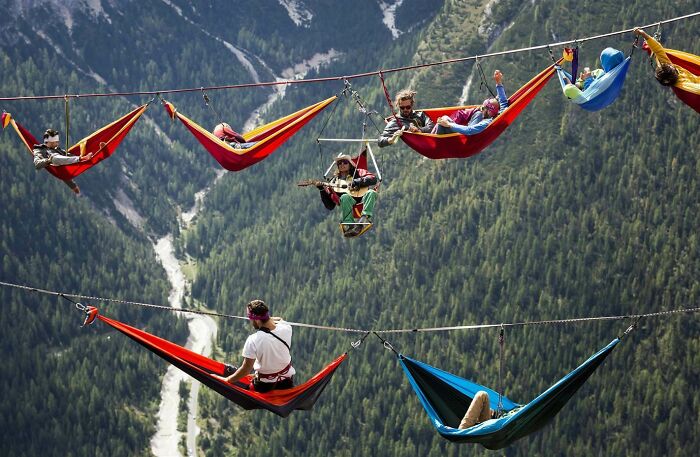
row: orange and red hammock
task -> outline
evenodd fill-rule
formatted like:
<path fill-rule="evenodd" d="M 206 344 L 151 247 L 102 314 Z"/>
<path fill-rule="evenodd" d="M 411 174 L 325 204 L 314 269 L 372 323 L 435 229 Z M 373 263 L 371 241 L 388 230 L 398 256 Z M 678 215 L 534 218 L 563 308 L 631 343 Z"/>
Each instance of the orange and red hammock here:
<path fill-rule="evenodd" d="M 464 135 L 459 133 L 441 134 L 403 132 L 401 138 L 407 145 L 422 155 L 432 159 L 465 158 L 476 155 L 498 138 L 532 100 L 553 76 L 556 71 L 553 64 L 541 72 L 509 97 L 509 106 L 502 112 L 480 133 L 473 135 Z M 454 114 L 457 110 L 478 108 L 478 105 L 436 108 L 421 110 L 435 122 L 441 116 Z"/>
<path fill-rule="evenodd" d="M 236 149 L 218 138 L 209 131 L 177 111 L 172 103 L 164 101 L 164 106 L 171 118 L 178 118 L 190 131 L 194 136 L 218 162 L 224 168 L 230 171 L 240 171 L 264 159 L 271 154 L 282 144 L 299 130 L 322 110 L 337 98 L 334 96 L 312 105 L 243 134 L 246 142 L 258 142 L 253 146 L 246 149 Z"/>
<path fill-rule="evenodd" d="M 111 156 L 147 108 L 148 103 L 137 108 L 115 121 L 105 126 L 71 146 L 67 151 L 71 155 L 81 156 L 94 152 L 93 158 L 84 162 L 61 166 L 50 166 L 45 169 L 57 178 L 66 181 L 70 181 L 103 160 Z M 0 121 L 4 129 L 11 124 L 31 155 L 33 146 L 40 143 L 28 130 L 12 118 L 11 113 L 3 112 Z"/>
<path fill-rule="evenodd" d="M 304 383 L 290 389 L 278 390 L 262 393 L 249 390 L 245 387 L 252 381 L 250 376 L 243 377 L 237 384 L 226 383 L 213 375 L 224 376 L 226 368 L 225 364 L 211 359 L 171 342 L 113 319 L 103 316 L 93 307 L 88 307 L 88 324 L 96 318 L 124 334 L 144 347 L 241 407 L 247 410 L 258 409 L 265 409 L 285 418 L 294 410 L 311 410 L 331 379 L 335 371 L 347 357 L 347 352 L 341 355 Z"/>

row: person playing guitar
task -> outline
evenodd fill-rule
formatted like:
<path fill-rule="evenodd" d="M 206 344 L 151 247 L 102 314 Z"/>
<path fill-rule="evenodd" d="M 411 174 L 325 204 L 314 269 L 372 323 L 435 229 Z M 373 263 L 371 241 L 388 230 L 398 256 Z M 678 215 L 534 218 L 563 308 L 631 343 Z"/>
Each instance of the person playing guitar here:
<path fill-rule="evenodd" d="M 320 191 L 321 198 L 324 205 L 328 210 L 333 210 L 336 206 L 340 206 L 342 215 L 341 226 L 345 237 L 354 237 L 366 231 L 372 224 L 373 211 L 377 197 L 377 192 L 370 186 L 375 186 L 378 181 L 376 176 L 365 169 L 357 168 L 350 155 L 344 154 L 335 158 L 336 172 L 330 181 L 310 181 L 299 183 L 299 185 L 315 185 Z M 358 221 L 354 218 L 353 206 L 361 201 L 363 205 L 363 209 Z"/>

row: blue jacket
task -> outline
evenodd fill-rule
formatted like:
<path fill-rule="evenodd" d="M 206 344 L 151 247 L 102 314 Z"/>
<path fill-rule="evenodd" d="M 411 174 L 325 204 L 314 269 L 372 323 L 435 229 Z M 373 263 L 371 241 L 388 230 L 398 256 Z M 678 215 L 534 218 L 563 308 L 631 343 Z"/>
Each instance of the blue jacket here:
<path fill-rule="evenodd" d="M 464 135 L 473 135 L 481 132 L 492 122 L 494 118 L 485 118 L 479 122 L 465 126 L 454 123 L 450 123 L 450 127 L 453 132 L 460 133 Z M 508 99 L 503 85 L 496 85 L 497 96 L 500 106 L 499 114 L 509 106 Z"/>

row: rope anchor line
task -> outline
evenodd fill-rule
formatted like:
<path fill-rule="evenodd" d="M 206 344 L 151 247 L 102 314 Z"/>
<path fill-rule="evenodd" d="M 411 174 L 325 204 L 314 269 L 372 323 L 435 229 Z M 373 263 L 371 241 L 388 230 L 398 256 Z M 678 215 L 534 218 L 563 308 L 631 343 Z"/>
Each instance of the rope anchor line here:
<path fill-rule="evenodd" d="M 144 91 L 101 93 L 90 93 L 58 95 L 23 96 L 0 97 L 0 101 L 37 100 L 47 100 L 64 98 L 95 97 L 108 97 L 167 94 L 193 92 L 207 90 L 218 90 L 248 88 L 335 81 L 341 81 L 380 75 L 384 73 L 391 73 L 468 61 L 475 60 L 476 56 L 458 58 L 381 70 L 367 72 L 344 76 L 336 76 L 295 80 L 287 80 L 225 85 L 205 87 L 198 87 Z M 492 57 L 544 49 L 550 46 L 560 46 L 605 38 L 631 32 L 635 29 L 623 29 L 609 33 L 563 41 L 479 55 L 478 58 Z M 700 15 L 700 11 L 689 14 L 640 26 L 642 29 L 654 27 L 658 27 L 657 33 L 660 33 L 660 25 L 692 18 Z"/>
<path fill-rule="evenodd" d="M 395 348 L 378 334 L 433 332 L 494 328 L 521 327 L 539 325 L 557 325 L 631 319 L 636 319 L 621 336 L 629 334 L 638 324 L 642 318 L 667 316 L 677 314 L 683 314 L 700 313 L 700 307 L 693 307 L 639 314 L 602 316 L 532 321 L 525 321 L 508 323 L 461 325 L 455 326 L 435 327 L 374 330 L 322 325 L 287 321 L 288 325 L 323 330 L 367 334 L 359 340 L 358 347 L 370 332 L 372 333 L 384 343 L 386 348 L 396 352 Z M 173 312 L 187 313 L 242 320 L 248 320 L 248 316 L 240 316 L 210 311 L 182 308 L 110 298 L 54 291 L 1 281 L 0 286 L 8 287 L 26 291 L 61 297 L 74 304 L 79 309 L 86 306 L 72 299 L 119 304 L 126 304 Z"/>

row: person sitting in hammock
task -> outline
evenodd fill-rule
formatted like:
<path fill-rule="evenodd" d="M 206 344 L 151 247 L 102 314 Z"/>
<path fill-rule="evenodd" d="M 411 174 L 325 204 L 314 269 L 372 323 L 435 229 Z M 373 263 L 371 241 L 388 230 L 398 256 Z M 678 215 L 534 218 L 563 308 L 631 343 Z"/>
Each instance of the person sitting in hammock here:
<path fill-rule="evenodd" d="M 254 300 L 246 305 L 248 319 L 253 327 L 258 331 L 247 338 L 242 351 L 243 363 L 239 368 L 227 366 L 228 371 L 236 370 L 229 377 L 218 377 L 224 381 L 230 383 L 235 383 L 255 369 L 255 375 L 250 389 L 262 393 L 277 389 L 288 389 L 294 387 L 293 377 L 295 373 L 291 358 L 290 349 L 292 334 L 292 327 L 280 318 L 270 317 L 269 308 L 262 300 Z"/>
<path fill-rule="evenodd" d="M 700 94 L 700 76 L 696 75 L 682 67 L 672 63 L 661 44 L 641 29 L 635 27 L 634 34 L 643 36 L 649 48 L 655 57 L 657 65 L 655 72 L 655 77 L 660 84 L 666 86 L 674 86 L 682 90 L 696 94 Z"/>
<path fill-rule="evenodd" d="M 399 110 L 399 114 L 389 120 L 378 140 L 378 146 L 382 148 L 396 143 L 403 132 L 404 131 L 430 133 L 434 127 L 433 121 L 422 111 L 414 111 L 415 98 L 416 92 L 412 90 L 405 89 L 398 92 L 395 97 L 395 104 Z"/>
<path fill-rule="evenodd" d="M 582 95 L 582 92 L 586 90 L 595 80 L 614 69 L 619 65 L 624 62 L 625 58 L 623 52 L 612 47 L 608 47 L 603 50 L 600 55 L 600 61 L 603 68 L 596 69 L 591 71 L 590 67 L 585 67 L 574 85 L 566 75 L 564 78 L 566 84 L 563 90 L 564 94 L 570 99 L 574 99 Z"/>
<path fill-rule="evenodd" d="M 318 184 L 323 205 L 329 210 L 333 210 L 336 206 L 340 206 L 342 215 L 343 232 L 344 236 L 349 237 L 358 235 L 366 224 L 372 224 L 373 211 L 377 197 L 377 193 L 374 189 L 370 189 L 361 197 L 354 197 L 347 192 L 376 185 L 378 181 L 377 177 L 365 169 L 355 167 L 350 155 L 342 154 L 335 159 L 337 170 L 332 179 L 326 184 Z M 362 215 L 356 223 L 352 208 L 361 201 L 363 205 Z"/>
<path fill-rule="evenodd" d="M 247 149 L 255 145 L 258 142 L 247 142 L 243 136 L 236 132 L 226 123 L 220 123 L 215 126 L 212 133 L 218 138 L 226 143 L 230 146 L 236 149 Z"/>
<path fill-rule="evenodd" d="M 59 131 L 52 129 L 47 129 L 43 136 L 43 143 L 39 145 L 34 145 L 33 148 L 34 165 L 37 170 L 53 166 L 62 166 L 90 160 L 93 156 L 93 153 L 89 153 L 83 156 L 72 155 L 59 147 Z M 66 182 L 74 193 L 80 194 L 80 190 L 73 180 L 66 180 Z"/>
<path fill-rule="evenodd" d="M 456 133 L 460 133 L 464 135 L 473 135 L 481 132 L 492 122 L 495 117 L 509 106 L 508 98 L 502 83 L 502 74 L 500 70 L 494 71 L 494 80 L 496 84 L 497 98 L 490 98 L 485 100 L 482 105 L 478 108 L 459 110 L 451 116 L 441 116 L 437 121 L 437 125 L 433 132 L 439 134 Z"/>

